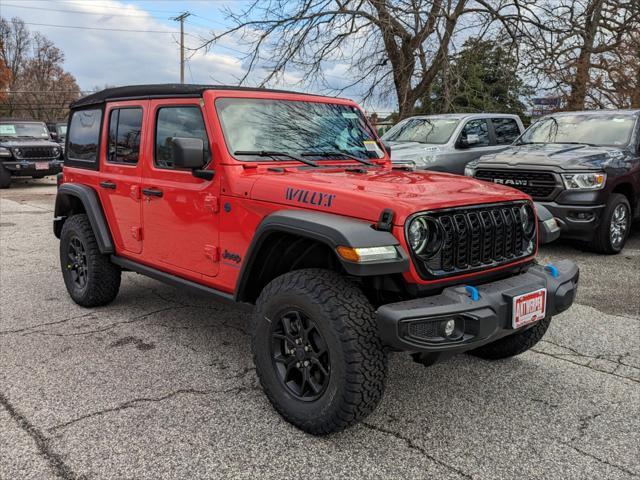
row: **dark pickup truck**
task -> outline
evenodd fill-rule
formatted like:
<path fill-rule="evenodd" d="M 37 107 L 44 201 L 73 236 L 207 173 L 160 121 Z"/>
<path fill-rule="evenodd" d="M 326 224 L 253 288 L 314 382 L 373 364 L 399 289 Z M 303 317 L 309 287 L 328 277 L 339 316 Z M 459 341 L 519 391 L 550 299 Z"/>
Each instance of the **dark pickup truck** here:
<path fill-rule="evenodd" d="M 517 188 L 530 195 L 535 201 L 548 209 L 560 224 L 562 237 L 582 241 L 597 253 L 618 254 L 623 248 L 634 220 L 640 218 L 640 110 L 604 110 L 600 111 L 555 113 L 542 118 L 528 129 L 510 148 L 498 153 L 484 156 L 468 165 L 464 174 L 483 180 Z"/>
<path fill-rule="evenodd" d="M 33 121 L 0 120 L 0 188 L 9 188 L 13 176 L 41 178 L 47 175 L 53 175 L 61 172 L 63 163 L 62 156 L 62 147 L 51 139 L 45 122 Z"/>

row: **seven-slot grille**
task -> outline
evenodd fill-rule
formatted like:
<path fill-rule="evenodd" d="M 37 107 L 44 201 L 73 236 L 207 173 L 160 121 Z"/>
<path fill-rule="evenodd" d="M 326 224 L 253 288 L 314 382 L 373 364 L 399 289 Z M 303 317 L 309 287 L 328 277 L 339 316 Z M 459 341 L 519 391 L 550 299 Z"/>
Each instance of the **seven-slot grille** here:
<path fill-rule="evenodd" d="M 482 169 L 476 171 L 475 178 L 482 180 L 498 183 L 516 188 L 530 195 L 535 199 L 539 199 L 546 198 L 552 195 L 557 185 L 555 176 L 551 172 L 537 171 L 528 171 L 514 170 L 510 171 L 500 170 L 488 170 Z"/>
<path fill-rule="evenodd" d="M 532 253 L 532 249 L 527 250 L 532 239 L 525 238 L 520 211 L 523 203 L 476 207 L 429 213 L 427 216 L 435 220 L 441 229 L 442 243 L 440 250 L 432 257 L 426 260 L 416 259 L 426 267 L 428 277 L 438 277 L 506 263 L 523 258 Z"/>
<path fill-rule="evenodd" d="M 54 152 L 55 147 L 45 146 L 30 146 L 26 147 L 18 147 L 14 149 L 14 154 L 16 154 L 16 157 L 22 159 L 55 159 L 58 155 Z M 15 152 L 17 149 L 20 153 Z"/>

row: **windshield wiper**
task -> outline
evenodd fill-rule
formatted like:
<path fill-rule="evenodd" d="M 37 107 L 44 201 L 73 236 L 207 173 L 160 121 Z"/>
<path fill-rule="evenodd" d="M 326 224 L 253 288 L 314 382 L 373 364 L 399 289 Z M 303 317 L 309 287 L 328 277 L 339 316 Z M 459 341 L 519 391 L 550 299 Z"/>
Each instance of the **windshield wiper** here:
<path fill-rule="evenodd" d="M 583 142 L 563 141 L 561 142 L 552 142 L 550 143 L 562 144 L 581 145 L 596 147 L 599 145 Z"/>
<path fill-rule="evenodd" d="M 345 157 L 363 164 L 370 166 L 376 165 L 367 160 L 357 157 L 345 152 L 341 151 L 320 151 L 318 152 L 305 152 L 301 153 L 301 156 L 340 156 Z"/>
<path fill-rule="evenodd" d="M 273 151 L 262 150 L 250 151 L 246 151 L 240 150 L 233 153 L 235 155 L 251 155 L 261 157 L 269 157 L 274 159 L 274 160 L 278 157 L 286 157 L 314 167 L 318 167 L 318 164 L 316 162 L 295 156 L 285 152 Z"/>

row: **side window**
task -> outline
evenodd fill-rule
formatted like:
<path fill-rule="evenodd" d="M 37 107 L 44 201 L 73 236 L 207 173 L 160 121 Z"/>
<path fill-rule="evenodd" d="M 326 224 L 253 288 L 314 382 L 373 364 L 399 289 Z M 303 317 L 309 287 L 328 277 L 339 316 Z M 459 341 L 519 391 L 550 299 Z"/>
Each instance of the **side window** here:
<path fill-rule="evenodd" d="M 66 157 L 70 165 L 79 167 L 97 169 L 98 163 L 98 152 L 102 115 L 102 110 L 98 109 L 92 109 L 88 110 L 80 110 L 73 112 L 70 123 L 66 153 Z"/>
<path fill-rule="evenodd" d="M 519 128 L 517 123 L 514 119 L 508 118 L 493 118 L 492 121 L 496 137 L 496 145 L 509 145 L 513 143 L 520 134 Z"/>
<path fill-rule="evenodd" d="M 142 127 L 142 108 L 124 108 L 111 110 L 109 124 L 109 135 L 107 161 L 114 163 L 137 164 L 139 155 L 141 129 Z"/>
<path fill-rule="evenodd" d="M 200 108 L 195 106 L 180 106 L 178 107 L 163 107 L 158 110 L 155 137 L 155 155 L 154 162 L 157 167 L 170 169 L 174 168 L 173 163 L 171 147 L 171 143 L 174 137 L 200 138 L 204 141 L 205 155 L 205 160 L 208 162 L 210 158 L 209 142 L 203 117 Z"/>
<path fill-rule="evenodd" d="M 483 119 L 478 120 L 471 120 L 465 125 L 459 138 L 467 142 L 467 147 L 470 148 L 485 147 L 490 145 L 490 139 L 488 129 L 487 121 Z"/>

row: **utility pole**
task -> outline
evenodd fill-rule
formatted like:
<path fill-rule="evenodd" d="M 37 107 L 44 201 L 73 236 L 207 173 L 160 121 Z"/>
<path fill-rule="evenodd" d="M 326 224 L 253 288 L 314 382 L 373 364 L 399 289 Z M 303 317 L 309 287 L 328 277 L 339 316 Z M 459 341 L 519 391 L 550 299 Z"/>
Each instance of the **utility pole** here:
<path fill-rule="evenodd" d="M 189 12 L 183 12 L 182 14 L 172 19 L 172 20 L 180 22 L 180 83 L 184 85 L 184 20 L 191 15 Z"/>

